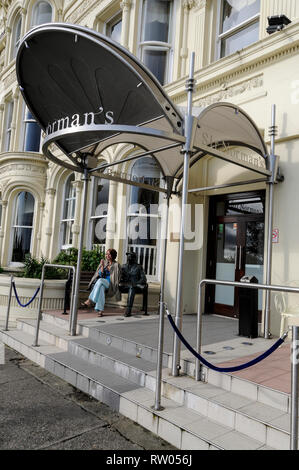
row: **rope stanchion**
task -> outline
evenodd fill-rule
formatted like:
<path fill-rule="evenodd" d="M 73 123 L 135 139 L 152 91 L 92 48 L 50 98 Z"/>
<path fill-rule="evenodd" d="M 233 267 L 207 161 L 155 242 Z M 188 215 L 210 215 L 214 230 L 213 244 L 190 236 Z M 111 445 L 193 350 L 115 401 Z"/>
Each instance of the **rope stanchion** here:
<path fill-rule="evenodd" d="M 283 344 L 288 334 L 286 333 L 268 350 L 256 358 L 242 365 L 233 367 L 225 368 L 217 367 L 210 363 L 192 348 L 192 346 L 188 343 L 179 330 L 176 325 L 168 310 L 166 309 L 167 316 L 170 323 L 178 337 L 191 353 L 201 361 L 204 365 L 213 370 L 219 372 L 228 373 L 235 372 L 246 369 L 260 362 L 272 354 L 276 349 Z"/>
<path fill-rule="evenodd" d="M 31 304 L 33 302 L 37 295 L 40 289 L 40 287 L 38 287 L 36 291 L 30 301 L 25 304 L 22 304 L 19 299 L 16 289 L 15 283 L 13 280 L 12 285 L 14 290 L 15 296 L 19 305 L 24 308 Z"/>

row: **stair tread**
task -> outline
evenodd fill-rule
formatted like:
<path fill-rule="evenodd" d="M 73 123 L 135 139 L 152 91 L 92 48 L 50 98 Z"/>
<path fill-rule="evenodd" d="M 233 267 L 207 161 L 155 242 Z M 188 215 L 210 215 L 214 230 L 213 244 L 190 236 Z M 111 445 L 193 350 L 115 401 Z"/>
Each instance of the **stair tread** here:
<path fill-rule="evenodd" d="M 279 428 L 280 421 L 284 422 L 289 414 L 272 406 L 247 398 L 235 393 L 226 391 L 222 388 L 212 384 L 201 382 L 197 382 L 192 378 L 187 376 L 175 377 L 169 377 L 169 373 L 168 369 L 163 369 L 163 379 L 168 383 L 195 396 L 208 400 L 225 408 L 244 414 L 262 422 L 272 424 Z M 103 344 L 93 338 L 88 338 L 81 336 L 71 337 L 63 328 L 44 321 L 40 321 L 40 329 L 58 335 L 68 340 L 100 353 L 108 357 L 129 365 L 154 377 L 156 374 L 156 364 L 141 358 L 136 357 L 111 346 Z M 35 320 L 26 319 L 25 323 L 35 325 Z M 285 424 L 280 429 L 288 432 Z"/>

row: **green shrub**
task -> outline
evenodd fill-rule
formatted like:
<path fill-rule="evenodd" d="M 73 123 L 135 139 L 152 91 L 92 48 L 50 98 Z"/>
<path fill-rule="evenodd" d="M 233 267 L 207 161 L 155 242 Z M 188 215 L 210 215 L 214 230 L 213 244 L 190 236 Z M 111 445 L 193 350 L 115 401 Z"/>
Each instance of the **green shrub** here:
<path fill-rule="evenodd" d="M 42 271 L 44 264 L 49 264 L 49 261 L 43 257 L 39 260 L 35 258 L 30 254 L 25 255 L 24 270 L 22 274 L 22 277 L 30 278 L 34 278 L 41 279 Z M 64 279 L 67 277 L 67 273 L 64 270 L 48 267 L 45 272 L 45 279 Z"/>
<path fill-rule="evenodd" d="M 88 250 L 84 249 L 82 250 L 82 254 L 81 271 L 90 271 L 94 272 L 97 268 L 99 264 L 101 258 L 105 258 L 105 252 L 99 249 Z M 75 266 L 77 265 L 78 250 L 75 248 L 71 248 L 67 250 L 62 250 L 58 255 L 53 261 L 54 264 L 59 264 Z"/>

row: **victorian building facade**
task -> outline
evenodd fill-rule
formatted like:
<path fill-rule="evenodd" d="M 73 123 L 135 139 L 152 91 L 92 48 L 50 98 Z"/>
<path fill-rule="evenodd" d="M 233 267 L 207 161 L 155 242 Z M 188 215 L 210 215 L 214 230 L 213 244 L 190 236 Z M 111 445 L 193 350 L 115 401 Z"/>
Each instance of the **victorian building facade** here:
<path fill-rule="evenodd" d="M 255 122 L 268 145 L 272 105 L 277 105 L 277 122 L 276 153 L 280 158 L 280 171 L 285 180 L 275 185 L 272 279 L 273 284 L 289 284 L 299 280 L 297 238 L 299 229 L 297 180 L 299 176 L 298 108 L 299 104 L 299 5 L 297 0 L 100 0 L 23 0 L 1 0 L 0 6 L 0 264 L 5 270 L 12 271 L 21 267 L 27 253 L 52 260 L 62 250 L 78 246 L 82 192 L 81 176 L 48 161 L 41 152 L 43 134 L 23 101 L 16 79 L 15 64 L 18 45 L 22 36 L 34 26 L 49 22 L 75 23 L 95 30 L 110 37 L 128 49 L 144 63 L 162 84 L 176 106 L 186 106 L 185 82 L 188 74 L 190 52 L 195 51 L 195 78 L 194 109 L 198 110 L 217 102 L 230 102 L 243 108 Z M 243 274 L 256 276 L 260 283 L 265 280 L 268 186 L 264 181 L 244 185 L 235 183 L 257 179 L 256 173 L 207 155 L 190 168 L 189 188 L 208 188 L 189 194 L 190 216 L 189 238 L 185 246 L 183 306 L 186 313 L 196 312 L 198 282 L 204 277 L 238 281 Z M 125 262 L 125 252 L 135 250 L 153 289 L 159 289 L 163 245 L 160 240 L 165 230 L 163 212 L 165 197 L 153 191 L 93 177 L 89 189 L 84 246 L 89 249 L 95 246 L 117 249 L 120 263 Z M 168 234 L 166 277 L 166 299 L 172 311 L 175 304 L 179 245 L 180 181 L 176 181 L 177 195 L 171 198 Z M 148 157 L 119 165 L 117 171 L 138 182 L 164 185 L 163 175 L 154 158 Z M 237 293 L 233 290 L 217 288 L 206 293 L 205 312 L 238 317 Z M 138 151 L 134 145 L 121 144 L 110 148 L 101 155 L 98 162 L 120 161 Z M 272 300 L 271 333 L 279 333 L 281 306 L 285 299 L 275 295 Z M 267 33 L 268 17 L 282 15 L 289 19 L 282 29 L 271 34 Z M 237 158 L 252 159 L 249 152 L 236 147 Z M 261 292 L 259 306 L 263 322 L 263 296 Z M 223 185 L 227 187 L 214 189 L 209 188 Z"/>

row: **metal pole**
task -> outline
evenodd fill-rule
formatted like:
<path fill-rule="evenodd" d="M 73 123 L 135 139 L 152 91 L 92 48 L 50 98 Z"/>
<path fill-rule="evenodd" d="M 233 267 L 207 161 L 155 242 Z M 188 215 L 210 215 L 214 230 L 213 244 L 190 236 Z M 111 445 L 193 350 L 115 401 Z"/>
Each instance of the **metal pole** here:
<path fill-rule="evenodd" d="M 71 335 L 71 329 L 73 313 L 74 294 L 74 287 L 75 281 L 76 271 L 75 267 L 72 267 L 73 276 L 72 277 L 72 286 L 71 290 L 70 307 L 70 311 L 69 328 L 69 332 Z"/>
<path fill-rule="evenodd" d="M 85 217 L 87 198 L 88 183 L 89 179 L 88 169 L 84 168 L 83 182 L 84 186 L 83 187 L 83 198 L 81 207 L 80 226 L 80 231 L 78 253 L 77 264 L 74 293 L 72 309 L 71 333 L 72 337 L 76 335 L 77 320 L 78 306 L 78 301 L 80 282 L 81 269 L 81 265 L 83 246 L 84 233 L 85 221 Z"/>
<path fill-rule="evenodd" d="M 164 244 L 163 259 L 161 279 L 160 301 L 159 308 L 159 328 L 158 349 L 157 356 L 158 354 L 157 363 L 156 386 L 155 399 L 155 403 L 153 408 L 156 410 L 162 410 L 165 408 L 161 406 L 161 385 L 162 379 L 163 357 L 164 331 L 164 296 L 165 284 L 166 262 L 167 242 L 168 224 L 169 208 L 170 192 L 168 192 L 167 197 L 167 208 L 165 221 Z"/>
<path fill-rule="evenodd" d="M 273 205 L 275 176 L 276 166 L 275 145 L 276 123 L 276 107 L 274 104 L 272 107 L 272 124 L 270 132 L 271 138 L 270 168 L 272 171 L 272 176 L 270 180 L 269 180 L 268 221 L 267 248 L 267 254 L 266 277 L 266 284 L 270 286 L 272 278 L 271 276 L 272 270 L 272 244 L 273 222 Z M 271 295 L 270 291 L 266 291 L 265 309 L 264 332 L 264 338 L 267 339 L 271 336 L 270 331 L 270 321 L 271 299 Z"/>
<path fill-rule="evenodd" d="M 298 360 L 297 353 L 298 349 L 299 331 L 299 326 L 292 326 L 292 363 L 291 386 L 291 431 L 290 435 L 291 437 L 290 442 L 290 446 L 291 450 L 298 450 L 298 387 L 299 383 L 298 378 Z"/>
<path fill-rule="evenodd" d="M 11 302 L 12 292 L 12 284 L 15 276 L 11 275 L 10 287 L 9 292 L 8 302 L 6 318 L 5 330 L 3 331 L 8 331 L 9 318 Z"/>
<path fill-rule="evenodd" d="M 40 288 L 39 302 L 38 307 L 38 311 L 36 329 L 34 342 L 32 346 L 36 347 L 40 346 L 38 344 L 39 326 L 40 327 L 41 314 L 42 302 L 44 285 L 45 269 L 45 265 L 43 265 L 42 272 Z"/>
<path fill-rule="evenodd" d="M 188 192 L 189 167 L 191 138 L 193 127 L 192 106 L 192 102 L 194 79 L 194 66 L 195 54 L 191 53 L 189 81 L 187 81 L 188 99 L 187 114 L 185 118 L 185 132 L 186 142 L 184 152 L 183 188 L 182 193 L 182 209 L 180 233 L 179 258 L 178 263 L 177 293 L 176 302 L 176 312 L 175 323 L 178 329 L 182 330 L 182 311 L 183 303 L 182 298 L 183 276 L 184 239 L 185 231 L 185 227 L 186 209 Z M 172 366 L 172 376 L 179 376 L 180 364 L 180 342 L 176 334 L 174 337 L 173 357 Z"/>
<path fill-rule="evenodd" d="M 201 312 L 202 292 L 202 285 L 204 284 L 199 284 L 198 295 L 198 303 L 197 324 L 197 351 L 200 355 L 201 353 L 201 349 L 202 329 L 202 316 Z M 201 364 L 198 358 L 196 358 L 195 365 L 195 380 L 200 382 L 201 378 Z"/>

